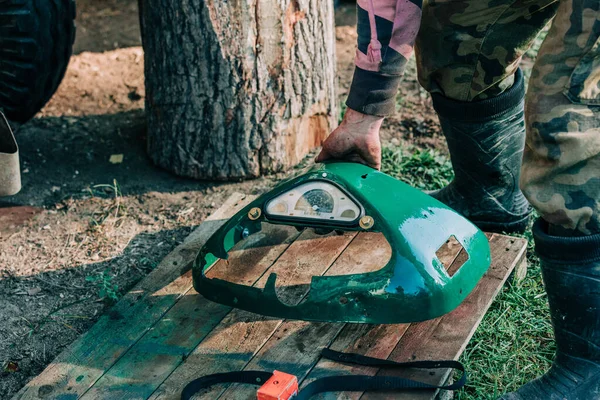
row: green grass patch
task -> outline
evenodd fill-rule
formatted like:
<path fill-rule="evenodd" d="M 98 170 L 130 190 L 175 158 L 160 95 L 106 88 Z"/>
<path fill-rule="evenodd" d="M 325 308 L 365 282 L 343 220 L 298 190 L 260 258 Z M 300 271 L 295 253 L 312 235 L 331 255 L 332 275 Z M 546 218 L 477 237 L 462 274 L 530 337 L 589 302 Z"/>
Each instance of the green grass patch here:
<path fill-rule="evenodd" d="M 447 157 L 435 151 L 414 149 L 410 152 L 400 148 L 384 147 L 382 154 L 382 171 L 394 177 L 399 179 L 412 186 L 422 190 L 432 190 L 439 189 L 447 185 L 453 179 L 453 173 L 450 161 Z"/>
<path fill-rule="evenodd" d="M 554 344 L 549 316 L 546 296 L 543 287 L 538 259 L 533 254 L 531 231 L 529 229 L 523 236 L 529 241 L 528 264 L 528 274 L 522 283 L 507 283 L 492 305 L 462 356 L 461 361 L 466 365 L 469 376 L 469 382 L 466 388 L 455 394 L 455 399 L 464 400 L 474 400 L 495 399 L 501 394 L 515 389 L 542 374 L 549 368 L 554 352 Z M 383 171 L 419 189 L 428 190 L 438 189 L 449 183 L 453 176 L 450 161 L 447 157 L 436 152 L 427 150 L 394 148 L 388 147 L 383 150 Z"/>

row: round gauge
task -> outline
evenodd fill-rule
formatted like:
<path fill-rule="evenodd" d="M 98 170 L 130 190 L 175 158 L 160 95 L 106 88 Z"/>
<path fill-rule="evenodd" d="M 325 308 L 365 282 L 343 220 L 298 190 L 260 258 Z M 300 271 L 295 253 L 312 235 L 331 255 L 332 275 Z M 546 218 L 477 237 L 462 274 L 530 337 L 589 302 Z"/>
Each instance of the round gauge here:
<path fill-rule="evenodd" d="M 349 220 L 355 220 L 357 217 L 357 211 L 353 209 L 347 209 L 341 213 L 340 217 Z"/>
<path fill-rule="evenodd" d="M 323 189 L 313 189 L 303 194 L 296 204 L 295 209 L 299 211 L 310 213 L 333 213 L 335 201 L 332 195 Z"/>
<path fill-rule="evenodd" d="M 268 207 L 268 210 L 270 213 L 282 215 L 287 213 L 288 211 L 288 207 L 287 203 L 286 203 L 282 201 L 279 202 L 270 204 Z"/>

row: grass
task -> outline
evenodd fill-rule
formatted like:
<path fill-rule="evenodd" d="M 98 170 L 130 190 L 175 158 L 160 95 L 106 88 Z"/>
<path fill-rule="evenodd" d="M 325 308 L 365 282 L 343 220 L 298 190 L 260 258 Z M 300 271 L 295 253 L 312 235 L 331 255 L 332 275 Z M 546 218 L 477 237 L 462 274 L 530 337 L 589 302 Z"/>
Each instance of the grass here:
<path fill-rule="evenodd" d="M 117 181 L 113 179 L 113 184 L 104 184 L 96 185 L 88 189 L 89 193 L 92 197 L 111 197 L 113 201 L 94 214 L 91 219 L 90 224 L 90 229 L 94 231 L 100 231 L 107 221 L 111 221 L 113 226 L 118 226 L 125 212 L 122 202 L 122 195 L 120 187 Z"/>
<path fill-rule="evenodd" d="M 538 261 L 533 252 L 531 230 L 521 236 L 529 241 L 528 263 L 528 274 L 524 281 L 519 283 L 507 283 L 496 299 L 461 357 L 461 361 L 466 365 L 469 376 L 469 383 L 465 388 L 455 394 L 455 399 L 464 400 L 474 400 L 495 399 L 501 394 L 515 389 L 542 374 L 549 368 L 554 352 L 554 342 L 552 336 L 546 297 L 544 290 Z M 453 175 L 450 162 L 448 158 L 436 152 L 427 150 L 392 148 L 384 148 L 382 170 L 420 189 L 432 190 L 441 188 L 451 180 Z"/>
<path fill-rule="evenodd" d="M 344 101 L 340 103 L 338 119 L 338 123 L 341 124 L 342 122 L 347 109 L 347 106 L 345 101 Z"/>
<path fill-rule="evenodd" d="M 449 159 L 435 151 L 414 149 L 412 152 L 407 152 L 400 148 L 395 148 L 385 147 L 382 152 L 382 171 L 394 177 L 399 179 L 412 186 L 424 190 L 432 190 L 439 189 L 447 185 L 453 179 L 453 173 L 451 164 Z"/>

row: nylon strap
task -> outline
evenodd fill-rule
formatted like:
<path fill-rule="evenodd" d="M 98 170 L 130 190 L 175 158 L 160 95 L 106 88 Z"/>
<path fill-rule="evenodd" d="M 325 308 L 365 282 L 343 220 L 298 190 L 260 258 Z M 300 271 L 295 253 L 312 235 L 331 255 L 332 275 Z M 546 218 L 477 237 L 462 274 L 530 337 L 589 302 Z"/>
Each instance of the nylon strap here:
<path fill-rule="evenodd" d="M 333 361 L 364 366 L 379 367 L 391 369 L 405 369 L 409 368 L 430 369 L 454 369 L 462 372 L 461 378 L 453 384 L 440 386 L 393 376 L 377 376 L 355 375 L 325 377 L 309 383 L 293 400 L 306 400 L 318 393 L 344 391 L 387 391 L 435 389 L 446 390 L 457 390 L 463 387 L 467 381 L 467 374 L 464 366 L 459 361 L 421 361 L 401 363 L 388 360 L 372 358 L 357 354 L 336 352 L 330 349 L 324 349 L 321 353 L 322 357 Z M 272 377 L 273 373 L 261 371 L 239 371 L 235 372 L 216 374 L 203 377 L 190 382 L 184 389 L 181 396 L 181 400 L 190 400 L 192 396 L 200 391 L 216 384 L 227 383 L 236 383 L 262 385 Z"/>
<path fill-rule="evenodd" d="M 191 382 L 183 389 L 181 397 L 182 400 L 190 400 L 194 395 L 202 390 L 217 384 L 228 383 L 236 383 L 260 385 L 261 386 L 271 378 L 273 374 L 269 372 L 261 371 L 236 371 L 238 372 L 223 373 L 205 376 Z"/>

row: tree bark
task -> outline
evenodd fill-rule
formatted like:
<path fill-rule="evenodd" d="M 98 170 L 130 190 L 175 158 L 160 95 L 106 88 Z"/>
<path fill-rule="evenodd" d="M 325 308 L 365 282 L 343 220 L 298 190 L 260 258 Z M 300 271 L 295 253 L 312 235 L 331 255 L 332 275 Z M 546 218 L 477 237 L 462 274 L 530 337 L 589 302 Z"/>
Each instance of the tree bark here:
<path fill-rule="evenodd" d="M 148 153 L 155 163 L 179 175 L 202 179 L 232 180 L 258 177 L 262 174 L 281 171 L 296 164 L 321 143 L 337 123 L 335 84 L 335 37 L 332 0 L 141 0 L 145 57 L 146 91 L 146 111 L 148 126 Z"/>

